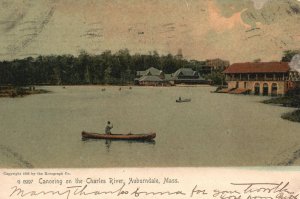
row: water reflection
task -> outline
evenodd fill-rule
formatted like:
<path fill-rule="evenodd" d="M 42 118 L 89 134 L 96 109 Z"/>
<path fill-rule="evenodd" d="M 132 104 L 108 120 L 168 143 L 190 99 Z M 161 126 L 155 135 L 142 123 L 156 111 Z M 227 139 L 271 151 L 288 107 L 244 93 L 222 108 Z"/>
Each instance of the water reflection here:
<path fill-rule="evenodd" d="M 82 138 L 82 141 L 86 142 L 84 143 L 93 142 L 99 142 L 103 143 L 104 142 L 106 150 L 108 153 L 111 149 L 113 144 L 113 142 L 118 143 L 126 143 L 130 144 L 141 143 L 149 145 L 155 145 L 155 140 L 118 140 L 112 139 L 114 140 L 110 139 L 94 139 Z"/>
<path fill-rule="evenodd" d="M 111 140 L 107 140 L 106 138 L 105 143 L 105 144 L 107 152 L 111 151 L 110 150 L 111 142 Z"/>

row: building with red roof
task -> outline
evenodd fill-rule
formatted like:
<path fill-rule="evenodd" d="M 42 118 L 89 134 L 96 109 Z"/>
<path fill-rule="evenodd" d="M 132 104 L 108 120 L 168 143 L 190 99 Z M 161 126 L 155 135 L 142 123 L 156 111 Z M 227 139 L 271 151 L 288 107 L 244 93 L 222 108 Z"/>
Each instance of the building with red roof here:
<path fill-rule="evenodd" d="M 252 63 L 248 62 L 246 63 L 237 63 L 233 64 L 227 68 L 223 72 L 226 77 L 226 81 L 228 84 L 228 91 L 239 90 L 242 94 L 242 91 L 259 95 L 282 95 L 286 94 L 288 90 L 292 88 L 295 84 L 293 79 L 291 79 L 291 74 L 295 75 L 293 74 L 288 62 L 256 62 Z"/>

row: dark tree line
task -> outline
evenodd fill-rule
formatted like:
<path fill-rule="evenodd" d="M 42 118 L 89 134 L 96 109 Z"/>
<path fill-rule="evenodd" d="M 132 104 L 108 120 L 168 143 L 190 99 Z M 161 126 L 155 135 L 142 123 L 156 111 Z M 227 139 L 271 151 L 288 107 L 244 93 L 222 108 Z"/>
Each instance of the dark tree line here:
<path fill-rule="evenodd" d="M 154 67 L 164 71 L 166 73 L 172 73 L 182 67 L 189 67 L 201 72 L 201 70 L 206 63 L 202 61 L 189 61 L 179 56 L 174 56 L 170 54 L 166 55 L 160 55 L 155 51 L 148 54 L 137 54 L 131 55 L 127 49 L 123 49 L 113 54 L 111 51 L 106 51 L 98 55 L 91 55 L 83 51 L 76 57 L 72 55 L 59 55 L 39 56 L 35 58 L 30 57 L 23 59 L 18 59 L 11 61 L 0 61 L 0 85 L 6 85 L 10 84 L 18 86 L 31 85 L 41 85 L 45 84 L 52 85 L 70 84 L 74 85 L 79 84 L 132 84 L 137 71 L 144 70 L 150 67 Z"/>

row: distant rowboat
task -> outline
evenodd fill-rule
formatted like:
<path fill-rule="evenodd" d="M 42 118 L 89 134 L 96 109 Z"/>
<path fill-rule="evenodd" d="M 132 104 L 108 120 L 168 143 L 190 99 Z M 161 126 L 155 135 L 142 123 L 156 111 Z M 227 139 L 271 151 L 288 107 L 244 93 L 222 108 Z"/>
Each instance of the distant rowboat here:
<path fill-rule="evenodd" d="M 191 102 L 191 99 L 179 99 L 175 101 L 179 103 L 184 102 Z"/>
<path fill-rule="evenodd" d="M 143 140 L 147 141 L 152 140 L 156 137 L 156 133 L 140 134 L 103 134 L 87 132 L 83 131 L 81 134 L 83 139 L 102 139 L 119 140 Z"/>

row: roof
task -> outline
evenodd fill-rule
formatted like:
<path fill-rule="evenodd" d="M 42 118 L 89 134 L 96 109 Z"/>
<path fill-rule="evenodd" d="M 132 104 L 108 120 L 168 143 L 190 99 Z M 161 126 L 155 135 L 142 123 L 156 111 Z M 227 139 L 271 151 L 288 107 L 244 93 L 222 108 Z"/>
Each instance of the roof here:
<path fill-rule="evenodd" d="M 167 81 L 173 80 L 172 74 L 165 74 L 165 80 L 169 80 Z"/>
<path fill-rule="evenodd" d="M 192 70 L 191 68 L 181 68 L 179 69 L 172 75 L 176 77 L 180 75 L 180 73 L 184 76 L 193 76 L 197 75 L 197 72 Z"/>
<path fill-rule="evenodd" d="M 157 76 L 144 76 L 140 78 L 139 81 L 146 81 L 159 82 L 164 81 L 162 79 Z"/>
<path fill-rule="evenodd" d="M 233 94 L 244 94 L 251 91 L 250 89 L 239 88 L 235 88 L 237 89 L 229 90 L 228 93 Z"/>
<path fill-rule="evenodd" d="M 287 73 L 290 69 L 288 62 L 258 62 L 252 63 L 249 62 L 245 63 L 237 63 L 233 64 L 223 71 L 223 73 L 227 74 L 237 73 Z"/>
<path fill-rule="evenodd" d="M 143 76 L 144 75 L 146 71 L 137 71 L 137 76 Z"/>
<path fill-rule="evenodd" d="M 157 76 L 161 75 L 162 71 L 153 67 L 148 68 L 147 70 L 143 71 L 137 71 L 137 75 L 142 76 L 147 75 L 154 76 L 152 75 Z"/>
<path fill-rule="evenodd" d="M 151 67 L 145 71 L 147 73 L 144 75 L 154 75 L 159 76 L 162 72 L 162 71 L 157 69 L 153 67 Z"/>

